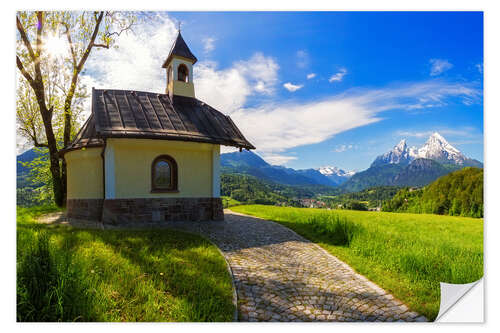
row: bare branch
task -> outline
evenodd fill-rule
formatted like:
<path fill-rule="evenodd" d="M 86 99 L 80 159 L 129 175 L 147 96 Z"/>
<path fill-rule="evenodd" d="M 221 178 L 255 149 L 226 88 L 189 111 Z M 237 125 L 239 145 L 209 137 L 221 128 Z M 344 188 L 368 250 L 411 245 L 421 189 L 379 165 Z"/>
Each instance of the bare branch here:
<path fill-rule="evenodd" d="M 67 37 L 68 42 L 70 46 L 71 55 L 72 55 L 73 66 L 75 67 L 77 66 L 77 62 L 76 55 L 73 45 L 72 39 L 70 33 L 68 24 L 65 22 L 61 22 L 62 25 L 65 26 L 66 30 L 65 33 Z"/>
<path fill-rule="evenodd" d="M 18 16 L 16 16 L 16 22 L 17 28 L 20 34 L 22 40 L 25 45 L 32 60 L 33 61 L 35 61 L 36 58 L 30 42 L 29 41 L 25 31 L 20 20 Z"/>
<path fill-rule="evenodd" d="M 37 26 L 36 41 L 36 56 L 39 57 L 41 56 L 42 48 L 42 37 L 41 39 L 43 28 L 43 12 L 38 10 L 37 15 L 38 22 Z"/>
<path fill-rule="evenodd" d="M 48 148 L 48 143 L 38 143 L 36 139 L 37 138 L 33 138 L 34 142 L 34 146 L 37 147 L 44 147 Z"/>
<path fill-rule="evenodd" d="M 132 20 L 128 25 L 120 30 L 121 31 L 108 33 L 105 35 L 108 37 L 110 37 L 114 35 L 119 36 L 125 31 L 131 30 L 131 29 L 134 24 L 134 23 Z"/>
<path fill-rule="evenodd" d="M 93 43 L 92 46 L 95 47 L 99 47 L 109 49 L 109 44 L 99 44 Z"/>
<path fill-rule="evenodd" d="M 96 19 L 96 24 L 90 40 L 85 50 L 81 59 L 77 66 L 76 70 L 77 74 L 80 72 L 89 55 L 99 31 L 100 25 L 102 21 L 104 14 L 102 10 L 99 15 Z"/>
<path fill-rule="evenodd" d="M 23 76 L 24 76 L 31 86 L 33 86 L 34 82 L 33 78 L 31 76 L 25 69 L 21 61 L 17 55 L 16 56 L 16 63 L 18 68 L 21 72 Z"/>

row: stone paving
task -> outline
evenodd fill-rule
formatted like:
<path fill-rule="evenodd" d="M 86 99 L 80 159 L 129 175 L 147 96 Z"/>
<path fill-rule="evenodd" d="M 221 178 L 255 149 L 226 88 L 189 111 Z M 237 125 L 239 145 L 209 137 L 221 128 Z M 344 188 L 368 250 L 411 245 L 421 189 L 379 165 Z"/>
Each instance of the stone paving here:
<path fill-rule="evenodd" d="M 168 227 L 199 233 L 207 237 L 219 247 L 231 267 L 238 300 L 239 321 L 417 321 L 428 321 L 425 317 L 408 309 L 404 304 L 364 277 L 356 273 L 346 264 L 328 253 L 323 249 L 300 236 L 291 230 L 279 224 L 225 210 L 225 221 L 201 222 L 168 222 Z"/>

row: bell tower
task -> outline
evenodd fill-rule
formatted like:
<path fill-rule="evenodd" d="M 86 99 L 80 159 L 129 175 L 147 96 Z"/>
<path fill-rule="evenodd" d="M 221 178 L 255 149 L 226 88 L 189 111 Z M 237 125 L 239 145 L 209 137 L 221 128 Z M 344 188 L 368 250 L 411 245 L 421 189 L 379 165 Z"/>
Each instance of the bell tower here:
<path fill-rule="evenodd" d="M 193 79 L 193 65 L 197 62 L 197 58 L 192 53 L 188 47 L 181 34 L 180 27 L 179 28 L 177 38 L 172 46 L 167 58 L 161 67 L 166 69 L 167 83 L 166 93 L 172 98 L 175 95 L 190 97 L 195 98 Z"/>

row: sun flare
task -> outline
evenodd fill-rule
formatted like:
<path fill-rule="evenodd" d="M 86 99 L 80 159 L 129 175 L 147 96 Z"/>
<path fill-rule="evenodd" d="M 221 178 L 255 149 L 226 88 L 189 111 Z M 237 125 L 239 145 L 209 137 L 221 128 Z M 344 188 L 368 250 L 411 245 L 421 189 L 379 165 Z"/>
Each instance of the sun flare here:
<path fill-rule="evenodd" d="M 58 56 L 62 56 L 67 53 L 67 44 L 66 40 L 55 35 L 50 35 L 45 39 L 44 46 L 45 44 L 45 49 L 49 54 L 57 57 Z"/>

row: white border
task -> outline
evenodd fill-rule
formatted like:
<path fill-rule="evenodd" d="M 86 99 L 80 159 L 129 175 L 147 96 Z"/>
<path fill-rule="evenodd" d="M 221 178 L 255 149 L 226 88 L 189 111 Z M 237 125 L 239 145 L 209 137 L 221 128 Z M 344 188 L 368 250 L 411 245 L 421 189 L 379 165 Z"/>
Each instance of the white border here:
<path fill-rule="evenodd" d="M 410 11 L 476 10 L 485 11 L 485 54 L 484 58 L 485 84 L 484 98 L 485 114 L 485 242 L 486 310 L 486 325 L 429 324 L 420 325 L 402 324 L 307 324 L 303 325 L 285 324 L 212 324 L 73 324 L 15 324 L 15 150 L 15 66 L 14 62 L 15 42 L 15 11 L 22 9 L 71 9 L 75 10 L 84 8 L 104 9 L 103 1 L 89 0 L 83 2 L 25 0 L 21 2 L 4 2 L 0 11 L 3 47 L 1 52 L 2 94 L 2 151 L 5 161 L 1 166 L 3 172 L 2 203 L 4 211 L 2 239 L 4 258 L 2 273 L 2 306 L 0 310 L 4 330 L 32 330 L 38 332 L 68 330 L 76 331 L 105 330 L 136 331 L 140 327 L 149 331 L 182 330 L 227 331 L 255 332 L 255 330 L 274 331 L 279 328 L 292 332 L 301 332 L 312 329 L 319 331 L 345 330 L 385 332 L 404 329 L 405 331 L 440 330 L 448 330 L 468 332 L 499 326 L 498 303 L 499 290 L 498 286 L 499 276 L 495 260 L 489 260 L 489 254 L 499 253 L 499 242 L 491 241 L 500 236 L 500 214 L 494 209 L 496 202 L 496 193 L 500 187 L 498 161 L 500 154 L 498 148 L 500 131 L 496 128 L 500 125 L 499 81 L 500 73 L 499 68 L 500 58 L 498 36 L 500 29 L 500 14 L 498 8 L 499 1 L 477 0 L 473 1 L 459 0 L 422 0 L 416 1 L 382 0 L 375 1 L 365 0 L 335 1 L 328 2 L 317 0 L 302 1 L 292 0 L 284 2 L 265 0 L 255 0 L 251 2 L 239 2 L 228 0 L 178 2 L 145 0 L 139 2 L 127 0 L 106 2 L 106 9 L 153 10 L 168 10 L 172 11 L 187 10 L 237 10 L 241 11 L 260 10 L 342 10 L 383 11 L 387 10 Z"/>

